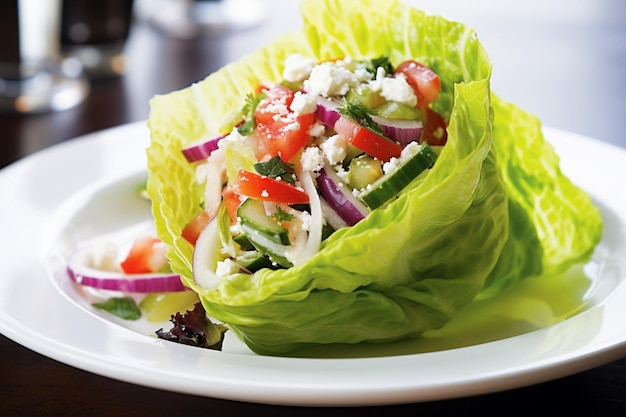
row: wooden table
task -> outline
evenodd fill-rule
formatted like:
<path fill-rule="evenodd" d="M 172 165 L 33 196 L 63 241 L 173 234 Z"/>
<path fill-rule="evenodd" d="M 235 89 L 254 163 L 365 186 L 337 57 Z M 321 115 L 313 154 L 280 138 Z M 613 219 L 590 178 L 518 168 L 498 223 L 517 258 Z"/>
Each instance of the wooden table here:
<path fill-rule="evenodd" d="M 417 1 L 418 5 L 472 24 L 478 31 L 494 62 L 493 89 L 502 96 L 539 115 L 546 125 L 567 130 L 626 147 L 626 5 L 622 0 L 592 0 L 568 1 L 518 0 L 500 3 L 486 0 L 471 2 L 449 0 L 437 2 Z M 0 335 L 0 415 L 202 415 L 311 416 L 323 413 L 328 416 L 387 415 L 458 415 L 462 414 L 525 415 L 532 414 L 615 416 L 626 415 L 626 358 L 581 373 L 529 387 L 469 398 L 385 407 L 315 409 L 262 405 L 199 397 L 142 387 L 92 374 L 49 359 Z M 134 25 L 127 47 L 129 68 L 123 77 L 94 81 L 88 99 L 78 107 L 59 113 L 35 115 L 0 115 L 0 167 L 40 150 L 83 134 L 134 121 L 145 120 L 148 115 L 148 101 L 153 95 L 184 87 L 287 30 L 296 29 L 300 26 L 296 3 L 275 0 L 266 2 L 270 14 L 264 25 L 251 30 L 219 37 L 208 37 L 185 40 L 172 38 L 140 22 Z M 7 204 L 7 196 L 2 196 L 3 204 Z"/>

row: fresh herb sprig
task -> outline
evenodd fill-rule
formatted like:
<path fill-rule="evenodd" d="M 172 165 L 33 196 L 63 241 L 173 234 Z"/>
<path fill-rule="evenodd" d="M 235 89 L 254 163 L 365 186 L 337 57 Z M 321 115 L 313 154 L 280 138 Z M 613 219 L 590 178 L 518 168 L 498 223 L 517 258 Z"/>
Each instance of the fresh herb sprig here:
<path fill-rule="evenodd" d="M 376 111 L 366 106 L 361 103 L 349 101 L 344 96 L 342 106 L 337 109 L 337 110 L 341 115 L 350 119 L 364 127 L 365 127 L 379 134 L 384 134 L 383 129 L 372 119 L 371 115 L 376 115 Z"/>
<path fill-rule="evenodd" d="M 254 163 L 254 168 L 258 174 L 272 178 L 276 178 L 280 177 L 280 179 L 293 185 L 295 181 L 293 177 L 294 171 L 294 167 L 284 162 L 279 156 L 276 156 L 265 162 Z"/>
<path fill-rule="evenodd" d="M 265 96 L 265 93 L 262 93 L 255 95 L 251 93 L 247 95 L 245 99 L 245 103 L 241 111 L 244 117 L 244 121 L 239 125 L 237 129 L 240 134 L 244 136 L 250 135 L 256 126 L 256 120 L 254 114 L 258 105 Z"/>
<path fill-rule="evenodd" d="M 386 74 L 392 74 L 395 70 L 388 56 L 382 56 L 364 61 L 367 70 L 372 73 L 376 74 L 378 68 L 381 67 L 384 69 Z"/>

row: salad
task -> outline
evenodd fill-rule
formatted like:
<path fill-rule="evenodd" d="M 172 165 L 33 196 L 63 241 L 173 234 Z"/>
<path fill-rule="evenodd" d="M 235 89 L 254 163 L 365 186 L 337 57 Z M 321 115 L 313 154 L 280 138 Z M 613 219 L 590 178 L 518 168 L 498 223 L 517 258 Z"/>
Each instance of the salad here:
<path fill-rule="evenodd" d="M 196 164 L 196 181 L 204 187 L 203 209 L 185 226 L 181 235 L 196 247 L 194 261 L 203 272 L 195 276 L 194 281 L 205 289 L 218 288 L 221 278 L 240 272 L 253 273 L 263 268 L 278 269 L 302 265 L 319 252 L 322 243 L 337 230 L 357 224 L 373 210 L 388 204 L 400 196 L 405 187 L 414 180 L 425 177 L 437 158 L 436 149 L 446 142 L 445 120 L 427 106 L 436 99 L 441 88 L 438 76 L 430 69 L 413 60 L 405 61 L 395 68 L 386 57 L 357 60 L 347 57 L 320 62 L 294 53 L 286 58 L 283 80 L 278 84 L 261 83 L 255 92 L 247 95 L 240 123 L 227 134 L 193 143 L 181 150 L 189 162 Z"/>
<path fill-rule="evenodd" d="M 588 260 L 601 237 L 602 220 L 590 197 L 561 174 L 557 155 L 544 139 L 537 118 L 490 92 L 491 63 L 475 32 L 465 25 L 428 14 L 396 1 L 303 1 L 303 30 L 283 37 L 185 89 L 156 97 L 151 102 L 148 189 L 158 236 L 166 245 L 170 267 L 198 296 L 208 316 L 225 324 L 256 353 L 281 355 L 310 344 L 384 342 L 418 336 L 427 330 L 439 328 L 472 300 L 495 296 L 510 284 L 530 276 L 556 273 Z"/>

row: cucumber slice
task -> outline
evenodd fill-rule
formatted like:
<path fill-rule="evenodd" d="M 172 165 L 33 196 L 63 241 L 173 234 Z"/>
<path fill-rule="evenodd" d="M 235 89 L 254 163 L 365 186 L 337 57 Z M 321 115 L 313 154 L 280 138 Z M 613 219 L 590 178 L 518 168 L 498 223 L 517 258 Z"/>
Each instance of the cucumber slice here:
<path fill-rule="evenodd" d="M 382 104 L 375 108 L 376 115 L 382 117 L 392 119 L 415 120 L 423 120 L 423 116 L 421 111 L 417 108 L 408 106 L 404 104 L 391 101 L 389 101 Z"/>
<path fill-rule="evenodd" d="M 437 154 L 428 144 L 424 143 L 416 153 L 406 160 L 400 163 L 394 171 L 381 177 L 372 184 L 360 197 L 371 210 L 381 206 L 394 197 L 422 172 L 430 167 L 437 160 Z"/>
<path fill-rule="evenodd" d="M 253 229 L 271 241 L 277 244 L 285 245 L 289 245 L 288 231 L 273 219 L 267 215 L 263 202 L 259 200 L 248 198 L 240 205 L 237 211 L 237 215 L 240 219 L 242 226 L 246 226 Z"/>

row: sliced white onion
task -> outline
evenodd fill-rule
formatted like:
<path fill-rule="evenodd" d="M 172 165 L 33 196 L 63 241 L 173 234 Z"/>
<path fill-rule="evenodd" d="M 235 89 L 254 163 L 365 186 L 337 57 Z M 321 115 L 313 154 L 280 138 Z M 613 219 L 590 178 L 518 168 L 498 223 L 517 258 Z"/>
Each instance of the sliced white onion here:
<path fill-rule="evenodd" d="M 224 150 L 220 149 L 212 153 L 210 157 L 208 158 L 204 172 L 206 176 L 205 182 L 204 205 L 204 210 L 208 213 L 210 218 L 215 218 L 219 210 L 222 200 L 223 185 L 226 179 L 226 172 L 225 155 Z"/>
<path fill-rule="evenodd" d="M 317 180 L 320 191 L 329 205 L 348 225 L 352 226 L 367 216 L 369 209 L 361 201 L 357 199 L 339 178 L 332 167 L 327 167 L 321 170 L 320 175 Z"/>
<path fill-rule="evenodd" d="M 177 292 L 189 290 L 182 283 L 179 275 L 172 273 L 125 274 L 121 272 L 105 271 L 93 268 L 90 264 L 92 246 L 85 246 L 72 254 L 69 258 L 67 264 L 67 271 L 70 278 L 78 284 L 102 290 L 109 290 L 129 293 Z"/>
<path fill-rule="evenodd" d="M 299 253 L 290 255 L 290 259 L 295 266 L 301 265 L 315 255 L 319 250 L 321 244 L 323 223 L 322 210 L 320 200 L 311 171 L 307 170 L 303 170 L 299 174 L 302 187 L 309 197 L 309 204 L 311 216 L 307 239 L 305 245 Z"/>
<path fill-rule="evenodd" d="M 214 151 L 218 149 L 219 141 L 227 135 L 223 135 L 213 138 L 202 138 L 195 141 L 183 148 L 182 152 L 188 162 L 195 162 L 199 161 L 204 160 L 210 156 Z"/>
<path fill-rule="evenodd" d="M 197 239 L 192 258 L 192 265 L 194 282 L 201 287 L 205 289 L 216 289 L 220 280 L 216 273 L 218 258 L 221 246 L 221 240 L 219 234 L 218 222 L 213 218 L 201 232 Z"/>

